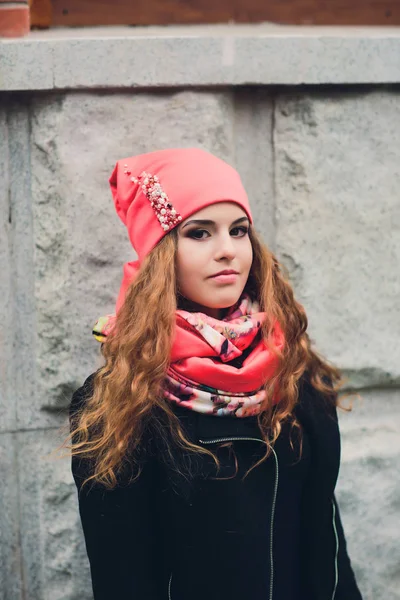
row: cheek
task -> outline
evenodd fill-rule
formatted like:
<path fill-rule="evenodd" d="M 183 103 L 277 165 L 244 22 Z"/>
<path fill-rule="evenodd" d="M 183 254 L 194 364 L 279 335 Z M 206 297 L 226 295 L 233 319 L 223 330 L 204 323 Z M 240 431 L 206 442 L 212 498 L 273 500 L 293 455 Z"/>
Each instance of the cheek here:
<path fill-rule="evenodd" d="M 245 248 L 243 254 L 243 263 L 247 269 L 249 271 L 250 271 L 253 260 L 253 251 L 252 246 L 250 240 L 248 240 L 248 243 Z"/>
<path fill-rule="evenodd" d="M 178 246 L 177 257 L 177 279 L 180 284 L 184 283 L 184 281 L 196 276 L 200 269 L 201 265 L 201 254 L 198 252 L 193 252 L 193 246 L 186 244 L 184 239 Z"/>

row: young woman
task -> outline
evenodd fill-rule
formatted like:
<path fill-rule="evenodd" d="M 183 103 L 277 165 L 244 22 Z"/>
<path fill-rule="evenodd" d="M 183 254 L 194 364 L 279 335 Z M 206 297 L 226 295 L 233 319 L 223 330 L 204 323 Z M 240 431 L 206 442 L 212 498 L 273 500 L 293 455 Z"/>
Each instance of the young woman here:
<path fill-rule="evenodd" d="M 311 349 L 305 312 L 281 272 L 280 264 L 255 234 L 249 202 L 237 172 L 219 158 L 198 149 L 168 149 L 118 161 L 110 180 L 116 210 L 126 227 L 139 259 L 126 265 L 115 314 L 98 320 L 93 333 L 100 342 L 105 364 L 74 393 L 71 405 L 72 469 L 76 483 L 95 600 L 361 600 L 352 570 L 334 493 L 339 468 L 340 444 L 336 410 L 340 374 Z"/>

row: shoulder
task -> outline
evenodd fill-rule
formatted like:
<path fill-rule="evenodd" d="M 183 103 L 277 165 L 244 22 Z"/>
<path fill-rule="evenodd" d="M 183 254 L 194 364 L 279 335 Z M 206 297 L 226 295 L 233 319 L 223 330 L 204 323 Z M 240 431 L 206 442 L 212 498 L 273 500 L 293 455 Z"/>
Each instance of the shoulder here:
<path fill-rule="evenodd" d="M 79 410 L 83 408 L 87 399 L 93 395 L 94 387 L 94 381 L 97 371 L 88 376 L 82 385 L 73 393 L 71 401 L 69 407 L 69 412 L 70 418 Z"/>
<path fill-rule="evenodd" d="M 306 371 L 299 381 L 299 395 L 296 410 L 302 414 L 308 415 L 311 418 L 324 418 L 334 420 L 337 424 L 337 396 L 329 396 L 323 393 L 312 385 L 309 374 Z"/>
<path fill-rule="evenodd" d="M 311 383 L 307 375 L 301 379 L 299 387 L 299 399 L 294 411 L 296 417 L 308 436 L 314 448 L 317 461 L 325 468 L 331 464 L 334 473 L 337 472 L 340 459 L 340 436 L 335 398 L 328 397 L 315 388 Z"/>
<path fill-rule="evenodd" d="M 313 386 L 307 373 L 300 379 L 299 390 L 299 398 L 294 410 L 296 418 L 308 433 L 312 435 L 314 439 L 318 440 L 322 443 L 326 443 L 339 448 L 340 444 L 340 439 L 337 410 L 336 405 L 337 402 L 336 397 L 332 397 L 324 394 Z"/>

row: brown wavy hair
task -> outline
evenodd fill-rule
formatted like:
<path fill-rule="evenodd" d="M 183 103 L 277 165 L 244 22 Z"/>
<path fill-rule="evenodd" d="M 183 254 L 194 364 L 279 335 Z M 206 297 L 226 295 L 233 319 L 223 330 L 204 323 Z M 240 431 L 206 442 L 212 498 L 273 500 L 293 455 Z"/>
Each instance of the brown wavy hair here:
<path fill-rule="evenodd" d="M 178 454 L 196 453 L 212 455 L 218 466 L 218 460 L 212 452 L 189 441 L 170 405 L 163 400 L 162 385 L 169 363 L 175 320 L 175 311 L 179 305 L 176 272 L 177 233 L 173 230 L 161 240 L 145 259 L 138 274 L 128 290 L 125 302 L 117 316 L 115 328 L 100 349 L 106 363 L 95 373 L 93 393 L 73 415 L 70 447 L 72 455 L 92 460 L 93 468 L 85 483 L 92 480 L 109 488 L 115 487 L 128 457 L 136 478 L 140 473 L 140 460 L 134 458 L 139 454 L 146 427 L 153 420 L 161 420 L 163 424 L 159 431 L 168 438 L 166 457 L 174 464 Z M 266 446 L 265 459 L 271 451 L 285 420 L 291 420 L 294 427 L 300 428 L 292 413 L 298 399 L 299 380 L 305 372 L 311 385 L 329 402 L 336 404 L 341 380 L 340 372 L 312 349 L 307 330 L 308 323 L 304 308 L 295 300 L 293 290 L 277 258 L 264 244 L 251 226 L 249 234 L 253 250 L 253 261 L 246 288 L 252 297 L 259 301 L 261 310 L 269 313 L 262 330 L 265 341 L 278 356 L 278 367 L 273 378 L 265 383 L 266 395 L 263 408 L 258 418 Z M 270 341 L 274 320 L 279 322 L 286 340 L 283 351 L 279 352 Z M 280 402 L 272 408 L 271 398 L 279 388 Z"/>

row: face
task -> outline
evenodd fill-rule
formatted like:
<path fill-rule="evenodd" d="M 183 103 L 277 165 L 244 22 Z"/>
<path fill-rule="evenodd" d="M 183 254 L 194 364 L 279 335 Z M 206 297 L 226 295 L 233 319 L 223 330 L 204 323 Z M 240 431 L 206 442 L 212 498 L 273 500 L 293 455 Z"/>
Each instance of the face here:
<path fill-rule="evenodd" d="M 248 234 L 249 220 L 242 208 L 231 202 L 220 202 L 205 208 L 193 214 L 178 226 L 177 270 L 179 293 L 191 302 L 193 310 L 197 310 L 219 319 L 225 309 L 231 307 L 239 300 L 248 279 L 253 257 L 251 242 Z"/>

